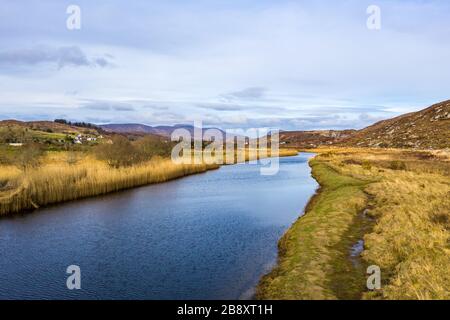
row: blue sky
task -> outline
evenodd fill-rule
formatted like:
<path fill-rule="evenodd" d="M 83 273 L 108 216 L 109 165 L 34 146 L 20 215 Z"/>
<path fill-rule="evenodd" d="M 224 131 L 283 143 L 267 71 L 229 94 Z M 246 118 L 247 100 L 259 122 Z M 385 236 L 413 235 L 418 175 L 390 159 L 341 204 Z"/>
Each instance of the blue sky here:
<path fill-rule="evenodd" d="M 381 119 L 421 109 L 433 103 L 450 98 L 450 5 L 448 1 L 374 0 L 312 1 L 254 0 L 152 1 L 144 0 L 122 1 L 0 0 L 0 117 L 26 120 L 64 118 L 100 123 L 137 122 L 151 125 L 185 123 L 202 120 L 205 125 L 226 128 L 268 127 L 289 130 L 360 128 Z M 66 25 L 66 8 L 73 3 L 81 8 L 81 30 L 67 30 Z M 366 10 L 369 5 L 378 5 L 381 10 L 381 31 L 369 30 L 366 25 L 368 16 Z"/>

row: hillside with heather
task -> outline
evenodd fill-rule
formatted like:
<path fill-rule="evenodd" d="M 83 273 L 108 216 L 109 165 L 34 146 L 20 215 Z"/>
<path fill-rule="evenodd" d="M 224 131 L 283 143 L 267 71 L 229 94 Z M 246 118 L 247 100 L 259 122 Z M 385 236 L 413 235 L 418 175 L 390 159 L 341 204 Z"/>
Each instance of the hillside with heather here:
<path fill-rule="evenodd" d="M 333 145 L 350 137 L 357 132 L 354 130 L 316 130 L 314 131 L 284 131 L 280 132 L 280 143 L 286 147 L 307 148 L 315 148 L 319 146 L 326 145 Z"/>
<path fill-rule="evenodd" d="M 319 146 L 328 146 L 332 145 L 337 146 L 382 148 L 432 149 L 443 149 L 450 148 L 450 100 L 433 105 L 421 111 L 406 114 L 390 119 L 381 121 L 363 129 L 359 130 L 343 130 L 293 131 L 280 133 L 280 142 L 287 147 L 300 148 L 315 148 Z"/>
<path fill-rule="evenodd" d="M 394 148 L 436 149 L 441 149 L 450 148 L 450 100 L 433 105 L 426 109 L 416 112 L 406 114 L 392 119 L 381 121 L 364 129 L 355 132 L 352 136 L 345 140 L 343 144 L 348 146 L 369 147 Z"/>

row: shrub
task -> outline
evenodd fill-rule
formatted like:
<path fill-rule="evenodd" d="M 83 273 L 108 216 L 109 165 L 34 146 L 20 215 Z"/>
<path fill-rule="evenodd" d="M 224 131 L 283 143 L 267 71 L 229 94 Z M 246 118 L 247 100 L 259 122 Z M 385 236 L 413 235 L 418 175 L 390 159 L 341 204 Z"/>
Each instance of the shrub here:
<path fill-rule="evenodd" d="M 142 159 L 139 156 L 137 150 L 127 138 L 123 136 L 118 135 L 111 138 L 111 143 L 107 143 L 99 145 L 95 150 L 95 154 L 98 159 L 103 160 L 107 162 L 109 166 L 116 168 L 123 167 L 127 167 L 137 163 Z"/>
<path fill-rule="evenodd" d="M 15 163 L 19 168 L 24 170 L 31 167 L 36 167 L 40 165 L 40 159 L 43 154 L 43 151 L 41 147 L 38 143 L 27 143 L 20 148 L 17 155 L 15 159 Z"/>
<path fill-rule="evenodd" d="M 406 166 L 405 162 L 398 160 L 393 160 L 395 161 L 391 161 L 389 168 L 393 170 L 406 170 Z"/>
<path fill-rule="evenodd" d="M 163 141 L 159 138 L 151 136 L 145 136 L 134 143 L 135 148 L 136 147 L 137 151 L 144 161 L 150 159 L 155 156 L 166 157 L 171 156 L 172 144 L 167 141 Z"/>
<path fill-rule="evenodd" d="M 366 170 L 371 170 L 372 166 L 371 162 L 367 160 L 363 160 L 362 163 L 362 168 Z"/>
<path fill-rule="evenodd" d="M 344 164 L 355 165 L 362 165 L 362 161 L 354 159 L 347 159 L 343 161 Z"/>

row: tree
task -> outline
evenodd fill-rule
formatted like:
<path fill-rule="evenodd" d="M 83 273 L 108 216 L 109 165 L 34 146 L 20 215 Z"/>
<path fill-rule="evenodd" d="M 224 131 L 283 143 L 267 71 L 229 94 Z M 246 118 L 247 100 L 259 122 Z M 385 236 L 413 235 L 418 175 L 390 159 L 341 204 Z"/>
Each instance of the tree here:
<path fill-rule="evenodd" d="M 123 136 L 118 135 L 111 138 L 111 143 L 104 143 L 100 145 L 96 148 L 95 153 L 98 159 L 106 161 L 110 166 L 116 168 L 130 166 L 140 161 L 140 158 L 136 148 L 132 144 L 127 138 Z"/>
<path fill-rule="evenodd" d="M 43 153 L 43 150 L 42 150 L 40 145 L 36 143 L 28 143 L 24 145 L 18 150 L 17 160 L 16 165 L 20 168 L 24 170 L 25 170 L 30 167 L 35 167 L 39 166 L 40 162 L 40 159 Z"/>
<path fill-rule="evenodd" d="M 0 143 L 24 143 L 29 140 L 30 140 L 30 136 L 28 132 L 22 128 L 15 126 L 8 126 L 5 128 L 1 128 L 0 133 Z"/>
<path fill-rule="evenodd" d="M 170 156 L 172 148 L 172 144 L 167 141 L 164 141 L 160 138 L 148 135 L 142 138 L 135 142 L 135 145 L 143 162 L 150 159 L 155 156 L 159 156 L 163 157 Z"/>

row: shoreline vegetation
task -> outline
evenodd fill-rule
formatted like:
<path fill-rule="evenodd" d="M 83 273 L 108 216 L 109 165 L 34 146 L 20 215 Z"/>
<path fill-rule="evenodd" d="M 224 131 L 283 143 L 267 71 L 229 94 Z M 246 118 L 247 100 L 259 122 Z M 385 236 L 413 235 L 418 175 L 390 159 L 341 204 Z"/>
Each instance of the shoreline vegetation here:
<path fill-rule="evenodd" d="M 0 165 L 0 216 L 8 215 L 37 209 L 44 206 L 96 196 L 151 184 L 164 182 L 190 175 L 217 169 L 221 166 L 214 164 L 174 164 L 170 158 L 157 156 L 148 161 L 141 161 L 124 165 L 124 161 L 128 161 L 126 149 L 117 148 L 117 155 L 112 155 L 106 150 L 100 158 L 88 153 L 69 151 L 48 152 L 40 157 L 39 164 L 28 166 Z M 262 157 L 271 157 L 270 151 L 264 150 L 245 150 L 243 158 L 247 161 Z M 292 156 L 298 153 L 294 150 L 280 150 L 279 156 Z M 238 158 L 236 151 L 235 162 Z"/>
<path fill-rule="evenodd" d="M 0 215 L 6 215 L 28 211 L 55 204 L 90 197 L 97 196 L 145 185 L 164 182 L 192 174 L 200 173 L 219 167 L 212 165 L 173 165 L 170 159 L 160 159 L 129 167 L 121 168 L 112 168 L 100 161 L 93 159 L 86 159 L 75 165 L 57 164 L 49 164 L 38 168 L 21 171 L 10 168 L 1 168 L 0 178 L 5 179 L 9 174 L 8 183 L 12 186 L 10 190 L 4 191 L 0 197 Z M 16 172 L 15 176 L 12 172 Z"/>
<path fill-rule="evenodd" d="M 279 241 L 279 260 L 273 270 L 261 279 L 256 291 L 256 299 L 314 299 L 450 299 L 450 246 L 450 154 L 445 151 L 411 151 L 395 149 L 322 148 L 314 151 L 319 155 L 310 161 L 313 177 L 320 183 L 320 188 L 307 205 L 304 215 L 297 220 Z M 376 265 L 381 267 L 381 290 L 369 291 L 366 286 L 367 266 Z"/>

